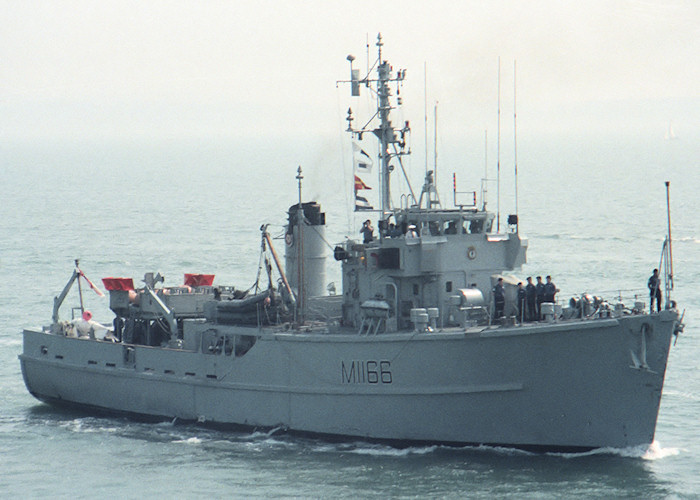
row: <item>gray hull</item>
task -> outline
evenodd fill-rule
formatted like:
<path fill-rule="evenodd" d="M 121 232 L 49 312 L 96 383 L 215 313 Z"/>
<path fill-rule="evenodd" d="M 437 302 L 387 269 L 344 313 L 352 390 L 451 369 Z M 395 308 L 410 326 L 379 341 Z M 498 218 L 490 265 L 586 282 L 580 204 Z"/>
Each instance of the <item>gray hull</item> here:
<path fill-rule="evenodd" d="M 268 330 L 222 327 L 225 334 L 257 336 L 254 346 L 241 355 L 230 350 L 203 354 L 204 349 L 169 349 L 77 339 L 35 330 L 24 330 L 24 350 L 20 358 L 24 380 L 30 392 L 41 400 L 74 404 L 142 415 L 261 427 L 283 426 L 291 431 L 386 441 L 462 444 L 486 444 L 545 449 L 582 449 L 644 445 L 653 441 L 671 338 L 678 317 L 674 310 L 656 314 L 584 321 L 578 320 L 504 328 L 486 328 L 422 334 L 403 333 L 368 336 L 339 334 L 277 333 Z"/>

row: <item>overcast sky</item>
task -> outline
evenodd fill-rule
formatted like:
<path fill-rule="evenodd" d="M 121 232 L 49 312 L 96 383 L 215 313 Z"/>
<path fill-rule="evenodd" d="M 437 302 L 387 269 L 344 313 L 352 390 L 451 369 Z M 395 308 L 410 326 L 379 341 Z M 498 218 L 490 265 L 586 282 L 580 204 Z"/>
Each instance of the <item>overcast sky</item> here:
<path fill-rule="evenodd" d="M 497 86 L 497 60 L 501 56 L 502 106 L 513 116 L 513 60 L 517 60 L 518 126 L 533 131 L 569 130 L 578 126 L 656 129 L 672 121 L 678 131 L 700 129 L 700 2 L 696 1 L 420 1 L 173 1 L 0 1 L 0 139 L 87 137 L 238 136 L 338 133 L 350 100 L 348 88 L 336 89 L 335 81 L 349 77 L 348 53 L 354 53 L 361 68 L 365 68 L 367 39 L 374 59 L 376 33 L 382 31 L 385 55 L 396 68 L 407 68 L 408 79 L 401 92 L 406 104 L 405 117 L 422 127 L 424 103 L 424 63 L 427 67 L 428 107 L 438 101 L 442 127 L 459 136 L 494 127 Z"/>

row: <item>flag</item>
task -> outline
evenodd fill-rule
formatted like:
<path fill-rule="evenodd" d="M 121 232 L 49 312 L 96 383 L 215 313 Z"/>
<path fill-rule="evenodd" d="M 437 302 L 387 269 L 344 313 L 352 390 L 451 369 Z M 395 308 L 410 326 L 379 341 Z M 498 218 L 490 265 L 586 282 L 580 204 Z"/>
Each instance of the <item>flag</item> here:
<path fill-rule="evenodd" d="M 366 198 L 358 195 L 358 191 L 363 190 L 371 190 L 372 188 L 366 184 L 364 182 L 358 175 L 354 175 L 354 183 L 355 205 L 355 211 L 364 210 L 372 210 L 373 208 L 369 203 Z"/>
<path fill-rule="evenodd" d="M 356 192 L 355 197 L 355 211 L 368 210 L 372 210 L 373 208 L 369 203 L 367 199 L 361 196 L 359 196 Z"/>
<path fill-rule="evenodd" d="M 210 274 L 202 274 L 184 273 L 184 285 L 193 287 L 206 286 L 212 286 L 215 276 L 216 275 Z"/>
<path fill-rule="evenodd" d="M 355 171 L 360 172 L 371 172 L 373 162 L 371 158 L 368 153 L 363 150 L 356 142 L 352 142 L 353 152 L 353 162 Z"/>
<path fill-rule="evenodd" d="M 95 291 L 99 296 L 104 297 L 105 297 L 105 294 L 91 282 L 83 272 L 82 270 L 78 269 L 80 276 L 85 279 L 86 283 L 87 282 L 91 289 Z"/>
<path fill-rule="evenodd" d="M 102 281 L 107 291 L 126 291 L 135 290 L 132 278 L 106 277 L 108 278 L 102 278 Z"/>
<path fill-rule="evenodd" d="M 366 190 L 371 190 L 372 188 L 366 185 L 362 179 L 356 175 L 354 175 L 354 189 L 356 193 L 359 190 L 368 189 Z"/>

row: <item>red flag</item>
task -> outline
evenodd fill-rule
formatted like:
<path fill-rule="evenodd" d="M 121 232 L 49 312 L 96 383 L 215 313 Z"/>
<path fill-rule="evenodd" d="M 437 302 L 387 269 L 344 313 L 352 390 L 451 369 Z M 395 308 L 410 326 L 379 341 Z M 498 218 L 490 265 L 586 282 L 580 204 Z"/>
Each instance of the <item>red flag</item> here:
<path fill-rule="evenodd" d="M 105 294 L 92 283 L 85 275 L 82 270 L 79 269 L 79 272 L 80 276 L 84 278 L 92 290 L 93 289 L 100 297 L 105 297 Z"/>
<path fill-rule="evenodd" d="M 371 190 L 372 188 L 368 186 L 363 182 L 361 178 L 360 178 L 356 175 L 354 175 L 354 187 L 355 191 L 361 190 L 364 189 Z"/>
<path fill-rule="evenodd" d="M 201 286 L 212 286 L 215 275 L 211 274 L 197 274 L 185 273 L 184 278 L 184 285 L 196 287 Z"/>
<path fill-rule="evenodd" d="M 132 278 L 107 277 L 102 279 L 104 285 L 107 291 L 129 291 L 135 289 Z"/>

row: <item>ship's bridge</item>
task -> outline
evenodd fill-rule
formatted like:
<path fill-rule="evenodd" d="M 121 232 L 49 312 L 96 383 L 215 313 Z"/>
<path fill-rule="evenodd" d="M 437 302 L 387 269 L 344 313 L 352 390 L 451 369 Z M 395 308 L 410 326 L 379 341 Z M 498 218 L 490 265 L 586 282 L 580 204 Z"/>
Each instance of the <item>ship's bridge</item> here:
<path fill-rule="evenodd" d="M 517 226 L 511 226 L 508 233 L 491 232 L 495 214 L 483 210 L 455 209 L 451 210 L 408 208 L 395 211 L 387 218 L 378 222 L 379 238 L 364 244 L 349 240 L 341 247 L 336 248 L 335 258 L 343 262 L 343 315 L 345 325 L 362 325 L 366 315 L 362 307 L 370 301 L 384 301 L 387 307 L 386 332 L 412 327 L 411 310 L 417 308 L 434 308 L 438 325 L 452 324 L 451 306 L 464 289 L 479 290 L 484 300 L 489 301 L 494 279 L 503 273 L 517 269 L 525 262 L 527 243 L 517 232 Z"/>
<path fill-rule="evenodd" d="M 490 233 L 492 229 L 494 217 L 493 213 L 474 209 L 432 210 L 410 208 L 396 211 L 385 220 L 379 222 L 380 235 L 391 237 L 407 233 L 411 225 L 417 236 L 426 235 L 437 236 L 444 235 Z M 396 229 L 393 233 L 389 231 L 392 218 Z"/>

